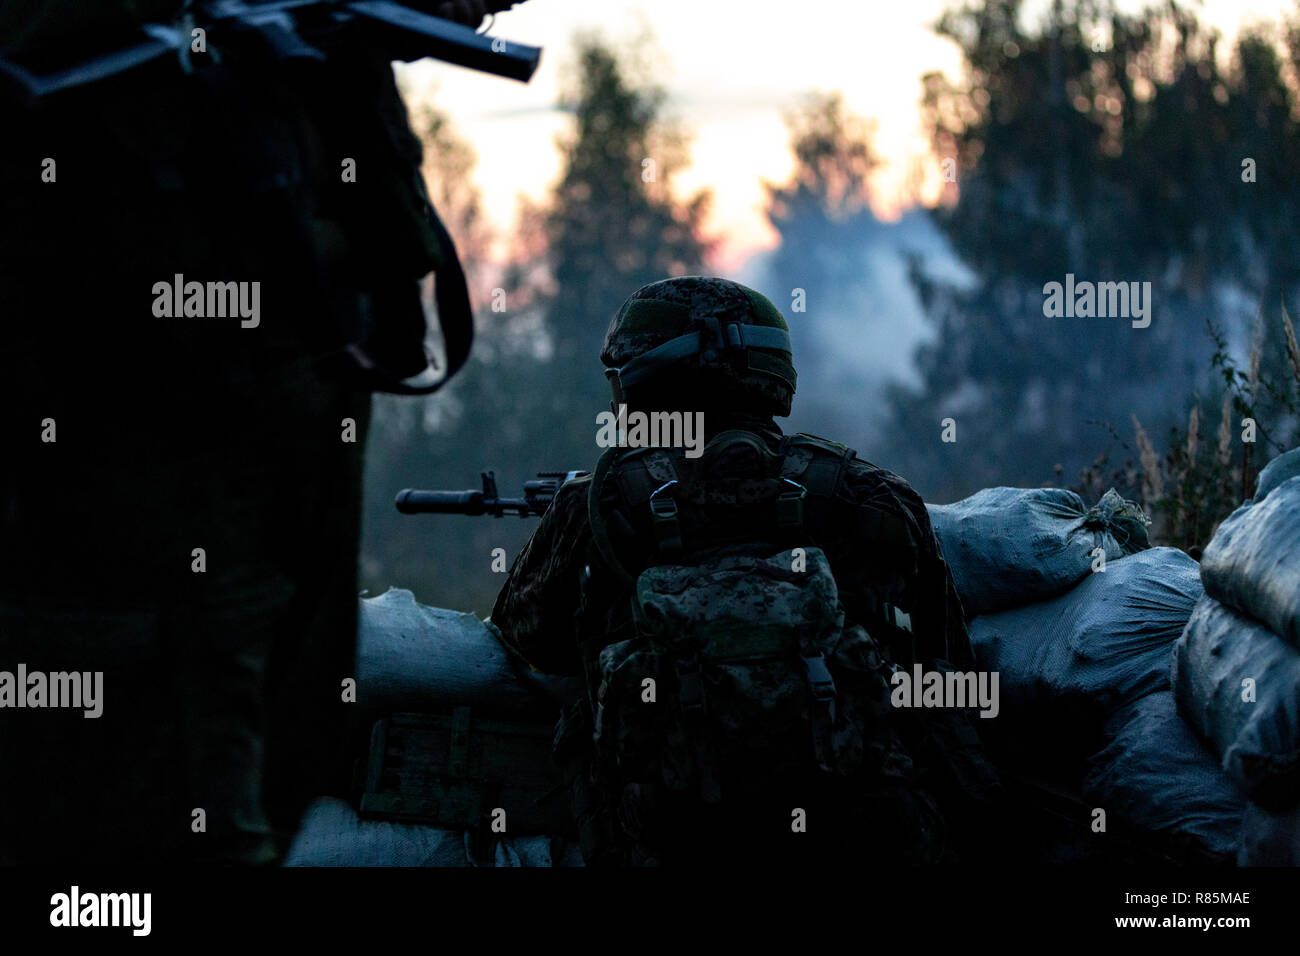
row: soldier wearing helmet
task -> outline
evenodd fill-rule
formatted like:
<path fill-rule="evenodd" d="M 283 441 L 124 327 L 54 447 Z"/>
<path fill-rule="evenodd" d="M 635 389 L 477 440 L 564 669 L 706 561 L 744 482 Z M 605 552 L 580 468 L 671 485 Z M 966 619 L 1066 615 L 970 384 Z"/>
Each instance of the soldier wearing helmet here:
<path fill-rule="evenodd" d="M 565 767 L 588 862 L 674 862 L 742 853 L 745 840 L 770 859 L 769 847 L 756 847 L 753 828 L 766 825 L 760 818 L 731 806 L 720 816 L 693 806 L 656 831 L 659 843 L 638 857 L 638 826 L 663 806 L 604 792 L 588 767 L 593 715 L 601 704 L 593 672 L 602 651 L 632 634 L 637 574 L 667 564 L 696 564 L 733 553 L 773 554 L 796 542 L 820 548 L 829 562 L 845 618 L 871 634 L 872 657 L 887 682 L 890 669 L 940 661 L 960 670 L 974 665 L 961 608 L 922 501 L 904 480 L 859 458 L 843 445 L 806 435 L 784 436 L 774 418 L 788 416 L 797 383 L 786 320 L 766 297 L 734 281 L 709 277 L 682 277 L 653 282 L 632 293 L 608 326 L 600 357 L 612 390 L 612 407 L 635 412 L 703 413 L 705 453 L 693 461 L 680 449 L 608 448 L 591 476 L 565 483 L 515 562 L 491 615 L 508 645 L 539 672 L 583 676 L 590 693 L 567 711 L 557 731 L 557 760 Z M 950 715 L 927 727 L 891 710 L 884 701 L 876 724 L 877 776 L 887 784 L 863 804 L 876 819 L 861 830 L 890 862 L 932 862 L 952 858 L 930 790 L 990 790 L 997 786 L 969 724 Z"/>

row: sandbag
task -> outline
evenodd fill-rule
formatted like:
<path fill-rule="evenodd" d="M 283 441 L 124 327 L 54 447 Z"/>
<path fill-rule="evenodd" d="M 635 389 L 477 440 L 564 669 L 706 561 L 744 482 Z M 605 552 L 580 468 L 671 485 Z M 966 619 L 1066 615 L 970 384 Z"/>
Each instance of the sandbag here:
<path fill-rule="evenodd" d="M 1176 855 L 1207 863 L 1230 864 L 1236 860 L 1246 799 L 1234 782 L 1221 770 L 1213 754 L 1205 748 L 1179 716 L 1172 692 L 1161 690 L 1138 699 L 1116 713 L 1106 726 L 1108 745 L 1090 759 L 1084 786 L 1085 799 L 1106 812 L 1107 826 L 1123 826 L 1168 841 Z"/>
<path fill-rule="evenodd" d="M 1089 510 L 1076 493 L 1063 489 L 1026 489 L 999 487 L 986 489 L 950 505 L 926 505 L 968 619 L 998 610 L 1044 600 L 1071 588 L 1091 571 L 1094 548 L 1102 547 L 1108 562 L 1147 548 L 1146 520 L 1139 509 L 1110 489 L 1096 506 Z"/>
<path fill-rule="evenodd" d="M 1244 816 L 1237 862 L 1238 866 L 1300 866 L 1300 805 L 1279 811 L 1271 811 L 1249 802 Z"/>
<path fill-rule="evenodd" d="M 417 604 L 410 590 L 391 589 L 378 597 L 360 600 L 357 661 L 357 707 L 363 720 L 375 719 L 393 712 L 446 712 L 456 706 L 467 705 L 484 714 L 554 720 L 559 708 L 519 675 L 494 626 L 470 614 Z"/>
<path fill-rule="evenodd" d="M 1259 503 L 1264 499 L 1277 487 L 1290 478 L 1300 476 L 1300 447 L 1277 456 L 1262 469 L 1257 479 L 1254 502 Z"/>
<path fill-rule="evenodd" d="M 481 852 L 476 852 L 474 835 L 466 831 L 361 819 L 347 802 L 333 797 L 321 797 L 308 807 L 283 864 L 287 866 L 437 866 L 454 867 L 477 866 L 516 867 L 583 866 L 580 850 L 564 839 L 544 836 L 514 837 L 493 837 Z"/>
<path fill-rule="evenodd" d="M 1281 808 L 1300 799 L 1300 652 L 1267 629 L 1238 614 L 1206 595 L 1194 610 L 1184 633 L 1175 644 L 1172 675 L 1179 710 L 1184 719 L 1211 745 L 1225 769 L 1254 801 L 1268 808 Z M 1246 679 L 1253 680 L 1254 700 L 1243 700 Z"/>
<path fill-rule="evenodd" d="M 1268 626 L 1276 634 L 1300 648 L 1300 475 L 1287 479 L 1270 490 L 1262 500 L 1244 505 L 1222 522 L 1204 551 L 1201 570 L 1206 592 L 1220 602 Z"/>
<path fill-rule="evenodd" d="M 977 618 L 970 625 L 970 635 L 980 669 L 998 672 L 1002 718 L 1009 723 L 1028 723 L 1055 734 L 1054 724 L 1066 723 L 1066 731 L 1099 730 L 1114 711 L 1148 694 L 1169 689 L 1170 648 L 1183 629 L 1202 592 L 1196 562 L 1179 549 L 1158 547 L 1113 561 L 1061 597 Z"/>

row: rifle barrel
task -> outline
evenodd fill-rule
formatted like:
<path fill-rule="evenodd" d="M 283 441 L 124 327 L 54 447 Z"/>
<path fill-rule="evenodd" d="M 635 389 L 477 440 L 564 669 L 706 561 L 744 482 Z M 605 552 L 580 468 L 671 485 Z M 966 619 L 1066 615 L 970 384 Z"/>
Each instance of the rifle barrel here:
<path fill-rule="evenodd" d="M 482 515 L 487 512 L 483 492 L 478 490 L 452 491 L 430 491 L 410 489 L 404 489 L 397 494 L 395 502 L 398 511 L 405 514 L 433 513 L 448 514 Z"/>
<path fill-rule="evenodd" d="M 428 56 L 461 66 L 510 78 L 526 83 L 536 70 L 541 54 L 540 48 L 481 34 L 468 27 L 405 7 L 391 0 L 352 0 L 343 5 L 348 12 L 397 29 L 397 38 L 406 41 L 400 48 L 389 49 L 390 54 L 399 59 Z"/>

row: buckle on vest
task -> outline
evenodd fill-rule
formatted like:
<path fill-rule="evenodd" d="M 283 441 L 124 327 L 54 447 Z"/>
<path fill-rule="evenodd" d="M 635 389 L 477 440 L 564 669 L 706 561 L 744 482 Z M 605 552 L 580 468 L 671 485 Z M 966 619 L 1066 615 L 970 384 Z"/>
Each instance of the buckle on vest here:
<path fill-rule="evenodd" d="M 664 554 L 673 554 L 682 551 L 682 538 L 676 502 L 670 495 L 666 494 L 662 498 L 658 497 L 679 483 L 674 479 L 662 485 L 649 496 L 649 504 L 655 535 L 660 552 Z"/>
<path fill-rule="evenodd" d="M 815 653 L 811 655 L 801 655 L 805 676 L 812 698 L 810 709 L 810 720 L 814 754 L 819 767 L 826 772 L 834 772 L 835 761 L 834 732 L 836 689 L 822 653 Z"/>
<path fill-rule="evenodd" d="M 910 614 L 887 602 L 884 607 L 887 620 L 896 628 L 909 632 L 912 632 L 912 624 Z"/>
<path fill-rule="evenodd" d="M 815 701 L 822 702 L 834 699 L 836 691 L 832 676 L 821 653 L 810 656 L 802 656 L 806 680 Z"/>
<path fill-rule="evenodd" d="M 788 478 L 781 479 L 791 486 L 790 490 L 782 491 L 778 496 L 776 504 L 777 522 L 778 527 L 785 528 L 801 527 L 803 523 L 803 503 L 807 493 L 806 487 L 795 482 Z"/>
<path fill-rule="evenodd" d="M 675 661 L 675 669 L 678 682 L 678 698 L 683 714 L 688 717 L 698 716 L 703 713 L 705 705 L 703 679 L 698 659 L 679 660 Z"/>

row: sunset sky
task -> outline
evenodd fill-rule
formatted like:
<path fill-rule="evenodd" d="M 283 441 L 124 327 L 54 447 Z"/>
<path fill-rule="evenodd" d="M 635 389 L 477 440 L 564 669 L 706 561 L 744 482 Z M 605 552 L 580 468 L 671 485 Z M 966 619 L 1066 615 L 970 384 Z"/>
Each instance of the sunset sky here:
<path fill-rule="evenodd" d="M 936 68 L 955 76 L 961 63 L 955 47 L 937 37 L 930 27 L 946 5 L 944 0 L 893 2 L 834 0 L 802 4 L 764 0 L 602 0 L 531 0 L 498 18 L 491 33 L 546 48 L 538 71 L 529 86 L 426 60 L 401 68 L 402 82 L 410 95 L 430 97 L 453 118 L 458 132 L 472 143 L 479 160 L 476 176 L 490 221 L 508 235 L 520 193 L 540 199 L 560 172 L 554 140 L 572 121 L 555 107 L 575 31 L 596 26 L 617 43 L 650 34 L 663 69 L 659 80 L 669 93 L 667 112 L 691 133 L 691 166 L 677 180 L 683 195 L 707 185 L 714 191 L 714 207 L 707 229 L 722 239 L 717 267 L 726 272 L 776 239 L 762 215 L 762 179 L 782 181 L 792 166 L 783 116 L 807 90 L 842 90 L 849 109 L 877 123 L 875 147 L 885 161 L 874 181 L 879 213 L 888 217 L 908 201 L 918 180 L 930 183 L 921 196 L 930 197 L 938 174 L 918 118 L 919 77 Z M 1276 19 L 1292 5 L 1281 0 L 1207 0 L 1199 6 L 1202 18 L 1232 37 L 1243 24 Z M 1031 24 L 1050 7 L 1046 1 L 1027 5 Z M 1132 12 L 1146 4 L 1122 1 L 1121 8 Z"/>

